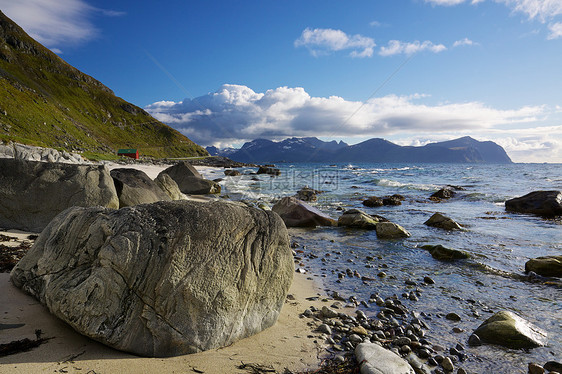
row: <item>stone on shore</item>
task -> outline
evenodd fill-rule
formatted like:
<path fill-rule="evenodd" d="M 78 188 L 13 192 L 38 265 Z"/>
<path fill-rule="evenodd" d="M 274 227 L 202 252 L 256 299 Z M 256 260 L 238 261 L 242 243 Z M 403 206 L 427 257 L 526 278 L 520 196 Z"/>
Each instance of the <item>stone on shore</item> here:
<path fill-rule="evenodd" d="M 443 261 L 450 261 L 460 259 L 466 259 L 471 258 L 469 254 L 463 251 L 448 248 L 441 245 L 424 245 L 420 247 L 428 251 L 429 251 L 433 258 Z"/>
<path fill-rule="evenodd" d="M 218 183 L 203 178 L 200 174 L 192 165 L 185 161 L 183 161 L 166 169 L 161 172 L 169 175 L 177 184 L 181 192 L 188 195 L 191 194 L 197 195 L 210 194 L 215 194 L 220 193 L 221 189 L 220 185 Z"/>
<path fill-rule="evenodd" d="M 546 345 L 547 333 L 529 322 L 509 311 L 500 311 L 495 314 L 482 323 L 474 332 L 482 342 L 494 344 L 516 349 L 523 348 L 532 348 Z"/>
<path fill-rule="evenodd" d="M 281 173 L 279 169 L 273 167 L 261 166 L 260 166 L 257 172 L 257 174 L 266 174 L 275 176 L 279 176 Z"/>
<path fill-rule="evenodd" d="M 179 355 L 227 346 L 240 339 L 257 333 L 271 326 L 276 322 L 292 280 L 294 268 L 287 230 L 278 216 L 273 213 L 219 201 L 203 203 L 188 201 L 174 201 L 140 205 L 114 210 L 99 207 L 89 208 L 71 208 L 56 217 L 41 234 L 34 245 L 10 274 L 13 284 L 34 296 L 54 314 L 82 334 L 117 349 L 139 355 L 159 357 Z"/>
<path fill-rule="evenodd" d="M 119 202 L 113 181 L 108 170 L 105 166 L 84 165 L 38 162 L 5 158 L 0 160 L 0 227 L 40 232 L 58 214 L 71 206 L 100 206 L 119 209 Z"/>
<path fill-rule="evenodd" d="M 455 196 L 455 192 L 452 189 L 448 188 L 443 188 L 432 194 L 430 198 L 437 199 L 447 199 L 451 198 Z"/>
<path fill-rule="evenodd" d="M 362 211 L 357 209 L 349 209 L 340 216 L 338 220 L 338 226 L 345 227 L 357 228 L 362 229 L 376 229 L 376 226 L 379 221 L 379 219 L 369 215 Z"/>
<path fill-rule="evenodd" d="M 186 195 L 181 192 L 177 184 L 169 175 L 164 173 L 159 173 L 155 180 L 156 184 L 168 195 L 171 200 L 185 200 L 187 199 Z"/>
<path fill-rule="evenodd" d="M 110 174 L 114 181 L 116 190 L 119 200 L 119 208 L 160 201 L 170 201 L 171 199 L 147 174 L 140 170 L 128 168 L 119 168 L 111 170 Z"/>
<path fill-rule="evenodd" d="M 544 256 L 533 259 L 528 260 L 525 265 L 525 272 L 527 273 L 532 271 L 539 275 L 549 277 L 562 277 L 562 256 Z"/>
<path fill-rule="evenodd" d="M 462 228 L 458 223 L 450 218 L 445 216 L 440 213 L 435 213 L 423 224 L 433 227 L 435 227 L 447 230 L 461 230 Z"/>
<path fill-rule="evenodd" d="M 355 352 L 356 359 L 360 367 L 360 374 L 415 374 L 415 372 L 408 362 L 390 350 L 384 348 L 378 344 L 367 342 L 356 345 Z"/>
<path fill-rule="evenodd" d="M 240 171 L 231 169 L 227 169 L 229 170 L 224 170 L 225 177 L 226 176 L 239 176 L 241 175 Z"/>
<path fill-rule="evenodd" d="M 383 200 L 382 198 L 375 196 L 371 196 L 362 202 L 363 205 L 369 207 L 379 207 L 384 205 Z"/>
<path fill-rule="evenodd" d="M 548 217 L 550 217 L 562 215 L 562 191 L 535 191 L 521 197 L 508 200 L 505 203 L 505 209 L 508 211 L 523 213 L 528 213 Z"/>
<path fill-rule="evenodd" d="M 292 197 L 284 197 L 273 206 L 272 210 L 281 216 L 287 227 L 305 227 L 328 226 L 336 226 L 338 222 L 326 215 L 326 214 L 302 201 Z"/>
<path fill-rule="evenodd" d="M 383 239 L 394 239 L 410 237 L 410 233 L 401 226 L 397 224 L 390 222 L 378 222 L 376 225 L 376 233 L 378 238 Z"/>
<path fill-rule="evenodd" d="M 313 202 L 317 200 L 317 195 L 321 192 L 311 188 L 307 187 L 304 187 L 299 190 L 295 196 L 295 198 L 296 198 L 302 201 L 309 202 Z"/>

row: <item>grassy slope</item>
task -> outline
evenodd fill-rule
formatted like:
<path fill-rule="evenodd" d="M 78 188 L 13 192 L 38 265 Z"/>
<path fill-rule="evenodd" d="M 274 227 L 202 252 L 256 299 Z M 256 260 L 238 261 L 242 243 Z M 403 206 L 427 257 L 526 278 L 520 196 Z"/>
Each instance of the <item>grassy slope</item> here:
<path fill-rule="evenodd" d="M 156 157 L 186 157 L 208 154 L 205 150 L 175 130 L 156 120 L 143 110 L 114 95 L 112 91 L 99 82 L 69 65 L 53 53 L 32 39 L 20 28 L 0 12 L 0 140 L 92 153 L 115 153 L 118 148 L 138 148 L 142 155 Z"/>

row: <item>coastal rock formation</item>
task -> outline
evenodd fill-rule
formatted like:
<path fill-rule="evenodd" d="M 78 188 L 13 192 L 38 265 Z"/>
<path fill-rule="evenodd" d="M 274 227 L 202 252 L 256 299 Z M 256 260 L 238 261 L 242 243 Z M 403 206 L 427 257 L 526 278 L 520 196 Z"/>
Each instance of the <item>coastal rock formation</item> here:
<path fill-rule="evenodd" d="M 376 233 L 378 238 L 385 239 L 390 239 L 405 238 L 410 236 L 410 233 L 401 226 L 397 224 L 390 222 L 380 222 L 376 224 Z"/>
<path fill-rule="evenodd" d="M 495 314 L 482 323 L 473 333 L 479 337 L 482 342 L 487 343 L 496 344 L 511 348 L 532 348 L 546 345 L 546 332 L 513 313 L 508 311 L 500 311 Z"/>
<path fill-rule="evenodd" d="M 462 228 L 458 223 L 450 218 L 443 215 L 437 212 L 432 215 L 424 224 L 433 227 L 435 227 L 447 230 L 461 230 Z"/>
<path fill-rule="evenodd" d="M 260 166 L 257 172 L 257 174 L 266 174 L 275 176 L 279 176 L 281 173 L 279 169 L 273 167 L 261 166 Z"/>
<path fill-rule="evenodd" d="M 357 209 L 351 209 L 346 211 L 339 217 L 338 222 L 338 226 L 357 228 L 364 229 L 376 229 L 376 226 L 379 221 L 379 219 L 369 215 L 362 211 Z"/>
<path fill-rule="evenodd" d="M 293 197 L 284 197 L 273 206 L 272 210 L 280 216 L 288 227 L 305 227 L 328 226 L 336 226 L 337 222 L 333 219 L 317 209 L 309 205 L 308 204 Z"/>
<path fill-rule="evenodd" d="M 430 198 L 437 199 L 447 199 L 451 198 L 455 196 L 455 192 L 450 188 L 443 188 L 439 190 L 431 195 Z"/>
<path fill-rule="evenodd" d="M 143 171 L 129 168 L 120 168 L 111 170 L 110 174 L 114 181 L 116 190 L 119 200 L 119 208 L 160 201 L 169 201 L 172 199 L 158 186 L 159 185 L 147 176 Z"/>
<path fill-rule="evenodd" d="M 225 177 L 226 176 L 239 176 L 241 175 L 240 171 L 231 169 L 227 169 L 229 170 L 224 170 Z"/>
<path fill-rule="evenodd" d="M 5 158 L 0 160 L 0 227 L 18 229 L 39 232 L 59 213 L 72 206 L 101 206 L 116 209 L 120 207 L 113 180 L 106 166 L 83 165 L 37 162 Z"/>
<path fill-rule="evenodd" d="M 433 258 L 442 261 L 448 261 L 460 259 L 466 259 L 471 258 L 469 254 L 463 251 L 448 248 L 441 245 L 424 245 L 420 247 L 428 251 L 429 251 Z"/>
<path fill-rule="evenodd" d="M 362 202 L 363 205 L 369 207 L 379 207 L 384 205 L 383 200 L 382 198 L 376 196 L 372 196 Z"/>
<path fill-rule="evenodd" d="M 321 191 L 318 191 L 314 189 L 308 187 L 304 187 L 299 190 L 295 196 L 298 199 L 302 201 L 308 202 L 312 202 L 317 201 L 317 195 L 321 193 Z"/>
<path fill-rule="evenodd" d="M 529 213 L 547 217 L 550 217 L 562 215 L 562 191 L 535 191 L 521 197 L 508 200 L 505 203 L 505 207 L 507 211 L 523 213 Z"/>
<path fill-rule="evenodd" d="M 395 353 L 385 348 L 378 344 L 367 342 L 356 345 L 355 352 L 356 359 L 360 366 L 360 370 L 361 374 L 415 374 L 414 370 L 407 361 L 402 358 Z"/>
<path fill-rule="evenodd" d="M 169 175 L 164 173 L 160 173 L 155 179 L 155 183 L 169 196 L 171 200 L 185 200 L 188 198 L 180 190 L 177 184 Z"/>
<path fill-rule="evenodd" d="M 140 205 L 114 210 L 99 207 L 89 208 L 71 208 L 56 217 L 41 234 L 32 248 L 13 270 L 11 276 L 13 284 L 35 297 L 53 313 L 81 333 L 114 348 L 144 356 L 173 356 L 226 346 L 242 338 L 258 333 L 276 322 L 293 277 L 294 267 L 287 231 L 280 218 L 273 213 L 218 201 L 204 203 L 191 201 L 174 201 Z"/>
<path fill-rule="evenodd" d="M 6 144 L 0 144 L 0 158 L 14 158 L 19 160 L 32 161 L 38 161 L 58 163 L 83 164 L 85 161 L 81 155 L 64 151 L 61 152 L 55 149 L 30 146 L 16 143 L 10 143 Z"/>
<path fill-rule="evenodd" d="M 562 256 L 543 256 L 527 261 L 525 265 L 525 272 L 527 273 L 531 271 L 542 276 L 553 277 L 562 277 Z"/>
<path fill-rule="evenodd" d="M 404 196 L 397 194 L 393 194 L 395 195 L 381 197 L 373 196 L 368 198 L 362 202 L 363 205 L 369 207 L 392 206 L 401 205 L 401 202 L 405 200 Z"/>
<path fill-rule="evenodd" d="M 185 161 L 183 161 L 162 171 L 161 173 L 168 174 L 177 184 L 181 192 L 188 195 L 191 194 L 197 195 L 208 194 L 213 194 L 220 193 L 221 189 L 220 185 L 218 183 L 204 179 L 201 175 L 192 165 Z"/>

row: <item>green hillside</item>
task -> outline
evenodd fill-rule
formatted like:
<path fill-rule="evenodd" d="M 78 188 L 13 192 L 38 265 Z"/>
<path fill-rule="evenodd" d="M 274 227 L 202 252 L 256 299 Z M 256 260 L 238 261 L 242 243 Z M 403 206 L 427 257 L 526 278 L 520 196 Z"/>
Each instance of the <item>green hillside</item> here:
<path fill-rule="evenodd" d="M 120 148 L 138 148 L 141 155 L 156 157 L 182 157 L 207 155 L 207 151 L 180 133 L 155 119 L 142 109 L 114 95 L 111 90 L 98 81 L 74 68 L 30 37 L 16 24 L 0 11 L 0 141 L 13 141 L 21 143 L 88 153 L 114 154 Z"/>

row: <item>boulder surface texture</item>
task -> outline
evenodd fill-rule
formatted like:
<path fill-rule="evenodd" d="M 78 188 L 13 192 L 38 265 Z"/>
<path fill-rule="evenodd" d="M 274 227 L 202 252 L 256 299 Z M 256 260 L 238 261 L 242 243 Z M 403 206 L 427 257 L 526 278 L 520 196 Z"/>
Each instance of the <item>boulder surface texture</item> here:
<path fill-rule="evenodd" d="M 542 276 L 553 277 L 562 277 L 562 256 L 544 256 L 533 259 L 528 260 L 525 265 L 525 273 L 532 271 Z"/>
<path fill-rule="evenodd" d="M 220 185 L 216 182 L 205 179 L 200 174 L 192 165 L 185 161 L 183 161 L 164 170 L 160 173 L 168 174 L 176 183 L 183 194 L 192 194 L 196 195 L 220 193 L 221 189 Z"/>
<path fill-rule="evenodd" d="M 424 224 L 428 226 L 439 228 L 447 230 L 461 230 L 462 228 L 457 222 L 450 218 L 445 216 L 440 213 L 434 213 Z"/>
<path fill-rule="evenodd" d="M 360 374 L 415 374 L 415 372 L 408 362 L 393 352 L 377 344 L 368 342 L 359 344 L 355 349 L 355 353 L 357 361 L 360 365 Z"/>
<path fill-rule="evenodd" d="M 113 180 L 107 168 L 103 166 L 50 163 L 9 159 L 0 159 L 0 227 L 41 232 L 57 214 L 72 206 L 100 206 L 119 209 L 119 202 Z"/>
<path fill-rule="evenodd" d="M 147 203 L 151 203 L 159 201 L 170 201 L 171 199 L 160 187 L 156 182 L 151 179 L 143 171 L 129 168 L 119 168 L 111 170 L 110 174 L 114 181 L 117 194 L 119 198 L 119 206 L 122 207 L 132 206 Z"/>
<path fill-rule="evenodd" d="M 284 197 L 273 206 L 272 210 L 281 216 L 287 227 L 305 227 L 328 226 L 337 226 L 337 221 L 328 216 L 319 210 L 311 206 L 304 202 L 293 197 Z"/>
<path fill-rule="evenodd" d="M 239 339 L 258 333 L 276 322 L 293 277 L 294 267 L 287 231 L 280 218 L 274 213 L 224 202 L 172 201 L 141 205 L 114 210 L 101 208 L 70 208 L 55 218 L 41 234 L 36 243 L 11 272 L 12 283 L 35 297 L 54 314 L 81 333 L 114 348 L 144 356 L 163 357 L 190 353 L 226 346 Z"/>
<path fill-rule="evenodd" d="M 522 213 L 529 213 L 549 217 L 562 215 L 562 191 L 535 191 L 521 197 L 508 200 L 505 203 L 505 207 L 507 211 L 510 211 Z"/>
<path fill-rule="evenodd" d="M 501 345 L 506 347 L 518 349 L 519 348 L 532 348 L 546 345 L 546 341 L 547 333 L 515 314 L 509 311 L 500 311 L 495 314 L 482 323 L 474 333 L 479 337 L 482 342 Z"/>

